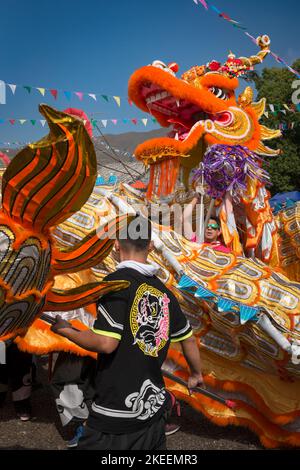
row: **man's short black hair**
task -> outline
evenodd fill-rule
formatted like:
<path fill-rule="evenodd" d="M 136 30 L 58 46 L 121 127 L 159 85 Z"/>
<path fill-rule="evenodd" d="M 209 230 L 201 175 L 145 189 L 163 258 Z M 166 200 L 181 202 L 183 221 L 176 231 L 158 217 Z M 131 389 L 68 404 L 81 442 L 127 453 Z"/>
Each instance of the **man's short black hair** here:
<path fill-rule="evenodd" d="M 121 247 L 126 250 L 129 251 L 133 250 L 138 251 L 144 251 L 148 248 L 151 241 L 151 236 L 152 232 L 150 220 L 138 214 L 123 228 L 120 231 L 118 235 L 118 239 Z"/>

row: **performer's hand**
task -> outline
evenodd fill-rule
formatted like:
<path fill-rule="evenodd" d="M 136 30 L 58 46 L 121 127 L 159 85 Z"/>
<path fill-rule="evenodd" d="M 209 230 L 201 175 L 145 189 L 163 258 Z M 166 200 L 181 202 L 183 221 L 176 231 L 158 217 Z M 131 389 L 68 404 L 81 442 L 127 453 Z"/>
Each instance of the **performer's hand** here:
<path fill-rule="evenodd" d="M 55 319 L 55 325 L 54 323 L 51 327 L 51 331 L 52 331 L 63 336 L 63 330 L 67 328 L 72 328 L 72 324 L 67 321 L 63 319 L 62 319 L 58 314 Z"/>
<path fill-rule="evenodd" d="M 190 375 L 188 379 L 188 387 L 190 394 L 194 391 L 192 390 L 198 386 L 199 386 L 203 388 L 204 384 L 202 373 L 193 373 L 195 374 Z"/>

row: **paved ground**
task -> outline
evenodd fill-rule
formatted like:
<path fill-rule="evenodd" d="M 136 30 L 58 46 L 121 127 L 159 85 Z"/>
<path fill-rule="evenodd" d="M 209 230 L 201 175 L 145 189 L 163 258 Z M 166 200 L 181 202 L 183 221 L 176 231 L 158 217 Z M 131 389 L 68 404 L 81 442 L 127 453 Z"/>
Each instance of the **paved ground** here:
<path fill-rule="evenodd" d="M 14 410 L 9 399 L 5 402 L 5 406 L 0 410 L 0 450 L 7 449 L 32 449 L 61 450 L 66 449 L 65 441 L 73 436 L 62 428 L 56 411 L 47 380 L 47 367 L 46 358 L 40 358 L 39 363 L 37 380 L 39 384 L 33 392 L 32 399 L 34 418 L 29 422 L 21 422 L 15 418 Z M 191 408 L 183 403 L 182 408 L 182 416 L 178 422 L 181 424 L 181 430 L 169 437 L 167 444 L 169 450 L 194 450 L 198 449 L 205 450 L 209 449 L 222 450 L 249 450 L 262 449 L 255 435 L 246 429 L 234 427 L 217 427 Z"/>

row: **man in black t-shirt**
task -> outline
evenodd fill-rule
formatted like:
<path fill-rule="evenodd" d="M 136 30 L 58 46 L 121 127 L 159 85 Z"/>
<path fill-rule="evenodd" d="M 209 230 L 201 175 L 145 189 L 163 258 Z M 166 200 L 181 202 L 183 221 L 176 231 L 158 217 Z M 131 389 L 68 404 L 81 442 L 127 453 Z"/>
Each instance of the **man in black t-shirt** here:
<path fill-rule="evenodd" d="M 191 389 L 202 383 L 200 356 L 192 330 L 175 297 L 155 275 L 156 268 L 146 263 L 148 252 L 152 249 L 151 234 L 151 223 L 138 215 L 120 235 L 115 245 L 120 257 L 120 262 L 115 272 L 107 276 L 105 280 L 129 280 L 130 286 L 126 289 L 106 295 L 97 304 L 98 316 L 91 330 L 80 332 L 71 328 L 69 323 L 57 318 L 57 322 L 52 328 L 55 332 L 64 336 L 84 348 L 99 353 L 95 383 L 96 392 L 83 437 L 79 441 L 78 449 L 111 450 L 164 450 L 166 445 L 164 413 L 167 405 L 167 396 L 161 370 L 161 366 L 166 358 L 170 342 L 181 342 L 183 352 L 192 371 L 187 384 Z"/>

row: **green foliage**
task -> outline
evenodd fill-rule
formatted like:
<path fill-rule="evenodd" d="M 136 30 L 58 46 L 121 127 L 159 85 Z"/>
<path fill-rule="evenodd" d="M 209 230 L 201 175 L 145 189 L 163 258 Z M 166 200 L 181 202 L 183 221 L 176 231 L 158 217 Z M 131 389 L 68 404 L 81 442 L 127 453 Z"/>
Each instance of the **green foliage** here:
<path fill-rule="evenodd" d="M 296 90 L 292 86 L 293 82 L 298 80 L 297 89 L 300 89 L 300 80 L 286 68 L 277 68 L 265 68 L 260 76 L 254 72 L 249 78 L 255 83 L 258 94 L 257 99 L 264 97 L 267 99 L 267 104 L 275 104 L 275 112 L 273 115 L 268 106 L 266 110 L 269 112 L 269 119 L 263 116 L 260 122 L 270 128 L 275 129 L 279 128 L 280 123 L 284 123 L 288 124 L 294 122 L 294 129 L 282 130 L 283 136 L 273 141 L 265 141 L 266 145 L 273 148 L 281 149 L 282 155 L 268 158 L 268 162 L 266 168 L 269 172 L 271 176 L 272 185 L 270 189 L 273 195 L 279 192 L 291 191 L 300 189 L 300 113 L 292 102 L 292 95 Z M 292 113 L 288 111 L 284 114 L 280 110 L 284 109 L 283 104 L 294 107 L 295 111 Z M 293 69 L 300 70 L 300 58 L 293 65 Z M 300 92 L 298 92 L 298 98 L 300 98 Z"/>

